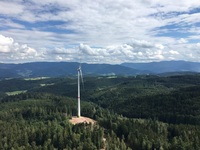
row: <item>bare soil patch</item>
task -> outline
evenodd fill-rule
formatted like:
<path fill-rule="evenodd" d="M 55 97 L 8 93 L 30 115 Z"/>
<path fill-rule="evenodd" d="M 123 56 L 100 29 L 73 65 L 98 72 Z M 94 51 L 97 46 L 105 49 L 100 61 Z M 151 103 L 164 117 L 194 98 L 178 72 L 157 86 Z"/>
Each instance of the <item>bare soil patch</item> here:
<path fill-rule="evenodd" d="M 96 121 L 90 118 L 81 116 L 82 117 L 79 117 L 73 116 L 72 119 L 69 120 L 73 125 L 81 123 L 91 124 L 95 124 L 96 122 Z"/>

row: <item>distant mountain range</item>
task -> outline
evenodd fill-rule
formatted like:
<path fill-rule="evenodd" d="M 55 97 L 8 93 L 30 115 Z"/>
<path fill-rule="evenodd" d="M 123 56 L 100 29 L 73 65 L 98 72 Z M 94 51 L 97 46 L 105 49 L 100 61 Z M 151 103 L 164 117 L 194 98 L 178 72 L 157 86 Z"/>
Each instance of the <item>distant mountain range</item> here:
<path fill-rule="evenodd" d="M 162 61 L 160 62 L 141 63 L 124 63 L 120 65 L 124 66 L 144 71 L 144 70 L 150 73 L 158 74 L 162 73 L 173 72 L 200 72 L 200 63 L 198 62 L 179 61 L 178 61 Z"/>
<path fill-rule="evenodd" d="M 80 64 L 75 62 L 32 62 L 34 63 L 14 64 L 0 64 L 0 77 L 6 78 L 21 77 L 38 77 L 43 76 L 52 77 L 69 76 L 73 76 L 77 74 L 77 68 L 78 68 Z M 124 66 L 119 65 L 101 64 L 89 64 L 83 63 L 82 65 L 81 63 L 82 69 L 82 71 L 84 75 L 126 75 L 143 74 L 143 71 L 135 70 L 135 69 Z"/>
<path fill-rule="evenodd" d="M 124 63 L 120 65 L 100 64 L 89 64 L 83 63 L 82 66 L 83 74 L 86 75 L 128 75 L 149 74 L 158 74 L 170 72 L 200 72 L 200 63 L 195 62 L 177 61 L 162 61 L 162 62 L 140 63 Z M 79 65 L 79 63 L 75 62 L 31 62 L 33 63 L 13 64 L 7 64 L 1 63 L 0 66 L 0 77 L 3 78 L 25 77 L 38 77 L 43 76 L 52 77 L 69 76 L 73 76 L 77 74 L 77 69 Z"/>

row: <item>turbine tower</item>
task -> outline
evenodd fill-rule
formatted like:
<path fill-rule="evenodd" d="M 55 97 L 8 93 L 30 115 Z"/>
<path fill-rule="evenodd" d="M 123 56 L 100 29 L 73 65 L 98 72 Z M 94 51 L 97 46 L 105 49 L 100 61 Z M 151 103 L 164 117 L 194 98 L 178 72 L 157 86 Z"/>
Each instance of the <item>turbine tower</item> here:
<path fill-rule="evenodd" d="M 78 110 L 77 117 L 80 117 L 81 115 L 80 101 L 80 77 L 83 84 L 83 79 L 82 75 L 81 64 L 77 70 L 78 72 Z"/>

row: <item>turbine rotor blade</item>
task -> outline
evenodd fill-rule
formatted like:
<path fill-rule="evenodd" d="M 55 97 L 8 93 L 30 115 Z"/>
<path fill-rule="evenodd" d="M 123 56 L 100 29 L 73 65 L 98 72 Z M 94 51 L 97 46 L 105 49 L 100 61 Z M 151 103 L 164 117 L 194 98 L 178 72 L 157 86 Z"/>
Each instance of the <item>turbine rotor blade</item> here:
<path fill-rule="evenodd" d="M 80 70 L 81 82 L 82 82 L 83 88 L 84 90 L 84 82 L 82 72 L 81 68 Z"/>

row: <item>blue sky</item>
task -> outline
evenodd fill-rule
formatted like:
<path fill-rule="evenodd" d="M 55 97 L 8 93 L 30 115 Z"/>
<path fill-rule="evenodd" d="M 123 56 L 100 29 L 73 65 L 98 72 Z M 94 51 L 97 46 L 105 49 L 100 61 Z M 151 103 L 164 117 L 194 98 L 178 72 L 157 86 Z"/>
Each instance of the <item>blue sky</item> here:
<path fill-rule="evenodd" d="M 200 61 L 200 1 L 196 0 L 189 1 L 185 0 L 176 1 L 172 0 L 161 1 L 159 0 L 140 0 L 136 1 L 128 0 L 73 0 L 44 0 L 40 1 L 36 0 L 0 0 L 0 62 L 9 63 L 15 63 L 41 61 L 78 61 L 90 63 L 106 63 L 117 64 L 125 62 L 147 62 L 169 60 Z"/>

